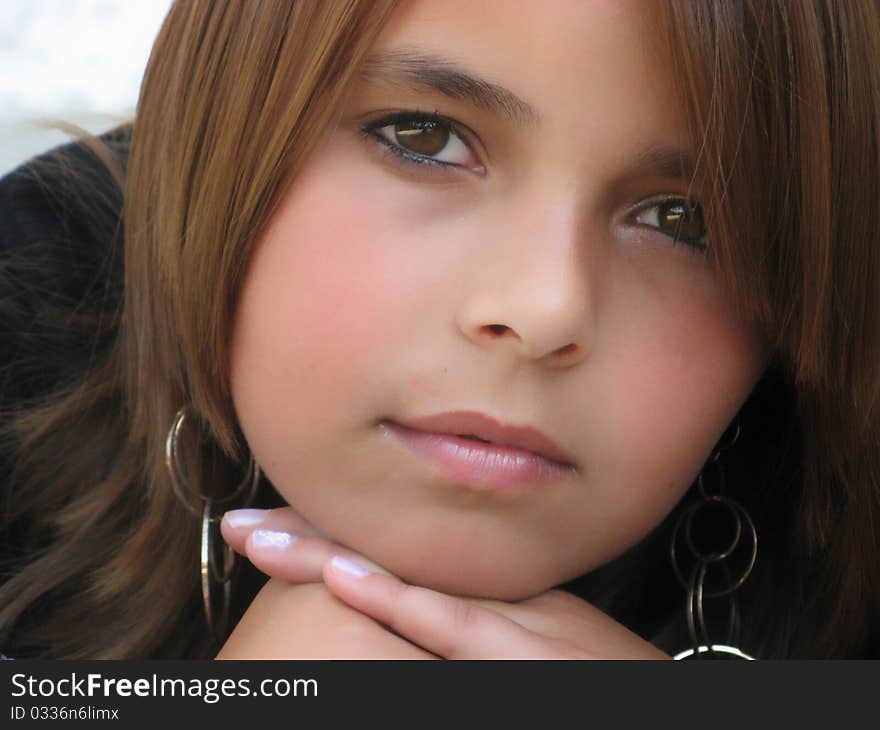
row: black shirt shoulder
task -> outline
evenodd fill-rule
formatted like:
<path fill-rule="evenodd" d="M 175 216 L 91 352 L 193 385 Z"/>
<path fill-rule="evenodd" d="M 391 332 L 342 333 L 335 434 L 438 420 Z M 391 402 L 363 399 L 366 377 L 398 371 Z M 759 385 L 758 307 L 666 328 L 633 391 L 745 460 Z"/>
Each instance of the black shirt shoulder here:
<path fill-rule="evenodd" d="M 123 191 L 118 179 L 85 142 L 78 140 L 52 149 L 26 162 L 0 179 L 0 407 L 4 412 L 17 403 L 44 395 L 81 375 L 97 352 L 107 345 L 114 332 L 122 300 L 123 227 L 122 222 Z M 126 124 L 99 135 L 118 168 L 118 175 L 124 176 L 131 136 L 131 124 Z"/>

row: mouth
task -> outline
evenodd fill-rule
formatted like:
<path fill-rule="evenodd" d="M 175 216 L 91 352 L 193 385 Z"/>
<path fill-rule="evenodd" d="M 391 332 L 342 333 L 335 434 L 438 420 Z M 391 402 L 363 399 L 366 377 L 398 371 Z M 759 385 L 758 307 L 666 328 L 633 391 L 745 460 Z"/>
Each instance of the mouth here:
<path fill-rule="evenodd" d="M 425 430 L 390 420 L 384 420 L 379 424 L 385 436 L 396 445 L 417 456 L 432 469 L 446 479 L 478 489 L 521 490 L 544 488 L 571 478 L 577 474 L 577 469 L 573 464 L 550 458 L 544 454 L 517 446 L 497 443 L 476 434 L 467 432 L 453 433 Z"/>
<path fill-rule="evenodd" d="M 473 440 L 478 441 L 482 443 L 492 443 L 491 441 L 482 439 L 474 435 L 470 434 L 457 434 L 457 436 L 461 438 Z"/>
<path fill-rule="evenodd" d="M 404 421 L 394 421 L 405 427 L 426 432 L 456 436 L 485 443 L 492 443 L 499 447 L 506 447 L 529 451 L 550 460 L 575 467 L 575 460 L 551 438 L 538 428 L 525 424 L 521 425 L 505 423 L 483 413 L 475 411 L 455 411 L 408 419 Z"/>

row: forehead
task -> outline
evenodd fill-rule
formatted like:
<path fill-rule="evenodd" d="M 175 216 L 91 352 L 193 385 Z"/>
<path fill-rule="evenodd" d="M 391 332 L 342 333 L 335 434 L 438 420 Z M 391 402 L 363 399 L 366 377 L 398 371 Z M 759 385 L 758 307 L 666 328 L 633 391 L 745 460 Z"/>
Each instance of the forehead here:
<path fill-rule="evenodd" d="M 482 80 L 514 94 L 511 117 L 521 122 L 537 121 L 540 129 L 566 135 L 615 126 L 623 138 L 683 142 L 681 114 L 672 98 L 670 71 L 662 60 L 650 3 L 631 0 L 552 0 L 551 4 L 527 0 L 404 0 L 395 11 L 373 50 L 383 55 L 414 51 L 477 73 Z"/>

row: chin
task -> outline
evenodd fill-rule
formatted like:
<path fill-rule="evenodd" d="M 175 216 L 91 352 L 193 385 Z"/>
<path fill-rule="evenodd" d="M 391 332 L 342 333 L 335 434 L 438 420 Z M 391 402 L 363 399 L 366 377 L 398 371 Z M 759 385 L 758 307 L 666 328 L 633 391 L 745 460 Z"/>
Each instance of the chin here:
<path fill-rule="evenodd" d="M 405 562 L 393 565 L 395 561 L 389 560 L 381 564 L 406 582 L 449 594 L 458 596 L 514 602 L 528 599 L 552 589 L 576 576 L 549 576 L 525 566 L 516 571 L 502 571 L 497 564 L 484 570 L 477 565 L 469 565 L 465 571 L 460 565 L 448 565 L 435 561 L 429 565 L 409 564 Z"/>

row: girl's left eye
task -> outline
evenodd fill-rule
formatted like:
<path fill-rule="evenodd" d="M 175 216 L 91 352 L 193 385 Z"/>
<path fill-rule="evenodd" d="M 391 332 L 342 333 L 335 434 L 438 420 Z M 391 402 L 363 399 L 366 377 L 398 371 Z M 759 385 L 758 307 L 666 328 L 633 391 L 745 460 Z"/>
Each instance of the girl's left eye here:
<path fill-rule="evenodd" d="M 417 165 L 436 168 L 461 168 L 483 173 L 484 167 L 477 162 L 469 144 L 453 122 L 438 115 L 418 112 L 401 112 L 388 115 L 363 126 L 360 130 L 364 136 L 383 145 L 388 153 L 399 163 L 405 165 Z"/>
<path fill-rule="evenodd" d="M 633 217 L 637 223 L 656 230 L 671 239 L 673 243 L 686 245 L 697 253 L 707 253 L 707 233 L 701 206 L 698 202 L 679 197 L 672 197 L 640 206 Z"/>

